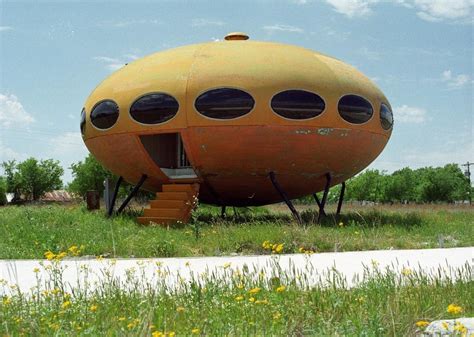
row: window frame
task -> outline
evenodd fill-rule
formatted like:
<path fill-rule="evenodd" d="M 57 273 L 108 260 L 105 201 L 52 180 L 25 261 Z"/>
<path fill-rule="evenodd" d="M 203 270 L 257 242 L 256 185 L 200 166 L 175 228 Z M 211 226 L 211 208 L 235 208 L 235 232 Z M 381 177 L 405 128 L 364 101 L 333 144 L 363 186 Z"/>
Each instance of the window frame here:
<path fill-rule="evenodd" d="M 389 131 L 393 130 L 394 122 L 394 118 L 393 111 L 389 103 L 387 103 L 383 101 L 383 102 L 380 103 L 379 118 L 380 124 L 383 130 L 385 131 Z M 384 128 L 382 122 L 382 116 L 381 111 L 382 113 L 382 106 L 385 105 L 388 109 L 390 112 L 392 117 L 392 121 L 390 127 L 387 129 Z"/>
<path fill-rule="evenodd" d="M 181 106 L 178 100 L 172 95 L 168 93 L 160 91 L 155 91 L 157 92 L 149 92 L 145 94 L 138 96 L 130 105 L 128 111 L 129 118 L 134 122 L 140 125 L 147 126 L 156 126 L 165 124 L 173 120 L 179 114 Z M 153 95 L 154 94 L 163 94 L 168 96 L 174 99 L 178 105 L 178 108 L 175 114 L 169 119 L 165 121 L 160 123 L 148 124 L 138 121 L 132 116 L 131 111 L 133 104 L 135 104 L 140 99 L 149 95 Z"/>
<path fill-rule="evenodd" d="M 215 121 L 234 121 L 238 119 L 240 119 L 247 116 L 252 113 L 255 109 L 257 105 L 257 102 L 251 93 L 250 94 L 247 90 L 243 90 L 242 88 L 230 86 L 220 86 L 218 87 L 214 87 L 206 89 L 202 91 L 198 94 L 194 100 L 193 104 L 193 108 L 198 115 L 207 119 Z M 241 91 L 247 94 L 251 97 L 253 101 L 253 105 L 251 109 L 245 114 L 234 118 L 226 119 L 222 119 L 209 117 L 201 113 L 196 107 L 196 103 L 199 97 L 203 95 L 205 93 L 213 90 L 217 90 L 220 89 L 233 89 Z"/>
<path fill-rule="evenodd" d="M 295 122 L 302 121 L 307 121 L 312 120 L 321 116 L 326 113 L 327 109 L 327 105 L 326 101 L 323 97 L 316 93 L 305 89 L 297 88 L 292 88 L 288 89 L 285 89 L 273 94 L 268 103 L 269 108 L 272 112 L 274 114 L 281 118 L 282 118 L 286 120 Z M 321 112 L 321 113 L 313 117 L 302 119 L 293 119 L 283 116 L 279 114 L 273 109 L 272 104 L 274 97 L 286 91 L 302 91 L 307 92 L 313 94 L 317 96 L 322 100 L 324 104 L 324 108 Z"/>
<path fill-rule="evenodd" d="M 120 107 L 118 103 L 112 99 L 104 99 L 99 101 L 92 107 L 89 118 L 92 126 L 96 129 L 100 131 L 107 131 L 111 129 L 118 123 L 120 116 Z M 117 106 L 118 110 L 118 114 L 117 119 L 114 123 L 114 124 L 109 127 L 110 128 L 102 129 L 96 126 L 93 122 L 92 118 L 92 114 L 95 108 L 102 103 L 107 101 L 111 101 L 112 102 Z"/>
<path fill-rule="evenodd" d="M 374 106 L 371 101 L 371 100 L 364 96 L 360 94 L 352 93 L 346 93 L 339 97 L 337 101 L 336 108 L 338 115 L 343 121 L 349 124 L 356 126 L 364 125 L 370 122 L 371 122 L 374 117 L 375 113 Z M 372 114 L 368 120 L 362 123 L 354 123 L 347 120 L 342 116 L 339 110 L 339 104 L 341 99 L 346 96 L 352 96 L 350 95 L 360 97 L 367 101 L 370 105 L 372 110 Z"/>

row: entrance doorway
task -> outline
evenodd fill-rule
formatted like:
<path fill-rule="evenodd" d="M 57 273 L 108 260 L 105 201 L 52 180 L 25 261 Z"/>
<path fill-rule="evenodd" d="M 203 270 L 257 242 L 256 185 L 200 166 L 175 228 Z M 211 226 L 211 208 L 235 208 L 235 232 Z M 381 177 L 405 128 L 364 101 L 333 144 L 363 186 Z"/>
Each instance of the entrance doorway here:
<path fill-rule="evenodd" d="M 160 169 L 171 179 L 184 179 L 197 178 L 197 177 L 188 159 L 180 133 L 162 133 L 164 134 L 148 135 L 143 135 L 139 137 L 145 149 L 151 158 Z"/>

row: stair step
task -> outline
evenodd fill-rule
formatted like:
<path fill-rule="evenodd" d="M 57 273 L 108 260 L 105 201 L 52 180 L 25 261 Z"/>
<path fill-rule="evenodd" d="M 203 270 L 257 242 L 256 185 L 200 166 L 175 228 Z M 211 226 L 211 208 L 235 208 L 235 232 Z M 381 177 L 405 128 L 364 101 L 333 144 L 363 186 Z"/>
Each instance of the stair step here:
<path fill-rule="evenodd" d="M 162 187 L 163 192 L 187 192 L 194 193 L 195 191 L 195 189 L 193 185 L 189 184 L 164 184 Z"/>
<path fill-rule="evenodd" d="M 182 209 L 187 207 L 187 201 L 183 200 L 151 200 L 150 203 L 150 208 L 154 209 L 171 208 L 178 209 Z"/>
<path fill-rule="evenodd" d="M 156 193 L 157 200 L 180 200 L 187 201 L 191 199 L 190 194 L 189 194 L 186 192 L 160 192 Z"/>
<path fill-rule="evenodd" d="M 178 219 L 185 219 L 189 212 L 189 210 L 183 209 L 172 209 L 174 208 L 169 209 L 165 208 L 156 209 L 150 208 L 152 209 L 145 209 L 144 212 L 144 217 L 166 217 Z"/>
<path fill-rule="evenodd" d="M 161 225 L 171 225 L 176 224 L 176 222 L 180 220 L 177 219 L 168 217 L 138 217 L 137 219 L 138 223 L 142 224 L 143 225 L 149 225 L 153 223 Z"/>

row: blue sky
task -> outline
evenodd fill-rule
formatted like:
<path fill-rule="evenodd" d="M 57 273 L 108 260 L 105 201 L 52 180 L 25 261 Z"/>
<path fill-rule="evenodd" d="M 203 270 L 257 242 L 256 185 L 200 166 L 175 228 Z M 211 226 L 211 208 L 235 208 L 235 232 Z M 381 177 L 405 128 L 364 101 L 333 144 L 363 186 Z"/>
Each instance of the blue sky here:
<path fill-rule="evenodd" d="M 127 62 L 146 55 L 178 46 L 221 39 L 230 31 L 244 31 L 253 39 L 295 44 L 333 56 L 356 67 L 376 82 L 388 98 L 394 110 L 395 125 L 391 140 L 384 151 L 370 167 L 390 171 L 405 167 L 437 166 L 452 162 L 459 163 L 474 160 L 473 137 L 473 18 L 474 0 L 360 0 L 202 1 L 120 1 L 84 2 L 0 1 L 0 162 L 11 159 L 23 160 L 29 156 L 59 159 L 65 168 L 86 156 L 87 152 L 79 133 L 79 115 L 85 99 L 100 81 Z M 67 170 L 63 180 L 70 181 L 71 173 Z"/>

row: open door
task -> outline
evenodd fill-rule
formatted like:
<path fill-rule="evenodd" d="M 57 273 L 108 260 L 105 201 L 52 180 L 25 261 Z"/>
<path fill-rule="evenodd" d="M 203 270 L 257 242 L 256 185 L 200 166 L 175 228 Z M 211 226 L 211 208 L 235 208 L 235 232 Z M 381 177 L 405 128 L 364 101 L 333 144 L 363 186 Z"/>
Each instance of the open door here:
<path fill-rule="evenodd" d="M 180 133 L 162 133 L 164 134 L 148 135 L 143 135 L 139 137 L 145 149 L 157 166 L 171 179 L 188 179 L 197 178 L 197 177 L 187 157 L 184 145 Z"/>

